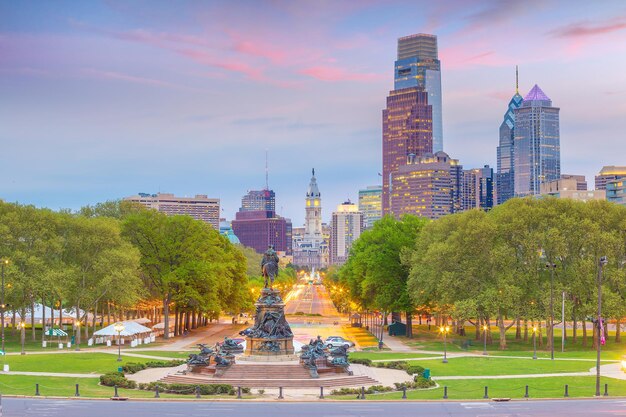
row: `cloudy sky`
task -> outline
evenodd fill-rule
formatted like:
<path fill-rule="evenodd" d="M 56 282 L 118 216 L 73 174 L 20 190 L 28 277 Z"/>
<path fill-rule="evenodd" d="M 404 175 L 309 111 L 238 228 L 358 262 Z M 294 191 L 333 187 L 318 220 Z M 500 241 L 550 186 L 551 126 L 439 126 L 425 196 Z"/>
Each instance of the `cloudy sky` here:
<path fill-rule="evenodd" d="M 55 208 L 73 208 L 143 192 L 171 192 L 180 195 L 206 194 L 221 198 L 224 218 L 232 218 L 246 190 L 264 187 L 265 149 L 269 150 L 270 186 L 276 191 L 278 211 L 298 225 L 304 221 L 304 194 L 312 166 L 316 169 L 327 220 L 335 206 L 348 198 L 356 200 L 358 189 L 378 182 L 381 169 L 381 111 L 392 84 L 397 37 L 420 32 L 437 34 L 442 65 L 444 149 L 468 168 L 495 163 L 499 124 L 514 89 L 515 65 L 520 65 L 520 90 L 523 95 L 537 82 L 561 110 L 562 172 L 586 175 L 590 184 L 602 165 L 626 165 L 626 3 L 622 1 L 511 1 L 507 0 L 389 1 L 127 1 L 0 1 L 0 199 Z"/>

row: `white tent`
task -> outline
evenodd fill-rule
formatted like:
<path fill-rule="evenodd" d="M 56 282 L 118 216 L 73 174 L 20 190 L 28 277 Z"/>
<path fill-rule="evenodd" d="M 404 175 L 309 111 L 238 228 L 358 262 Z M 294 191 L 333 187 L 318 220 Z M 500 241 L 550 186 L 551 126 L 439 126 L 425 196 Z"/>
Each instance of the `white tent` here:
<path fill-rule="evenodd" d="M 119 335 L 123 337 L 132 336 L 137 336 L 143 334 L 148 334 L 152 332 L 152 330 L 134 321 L 125 321 L 121 323 L 124 325 L 124 329 Z M 102 329 L 97 331 L 92 334 L 96 337 L 118 336 L 118 332 L 115 329 L 115 324 L 112 324 Z"/>
<path fill-rule="evenodd" d="M 20 321 L 31 322 L 33 315 L 36 323 L 41 323 L 43 319 L 45 310 L 45 317 L 48 324 L 54 315 L 55 322 L 58 322 L 59 318 L 59 309 L 52 309 L 39 303 L 34 303 L 34 315 L 30 307 L 26 307 L 24 317 L 21 317 L 20 310 L 16 310 L 16 316 Z M 76 318 L 75 309 L 63 309 L 63 322 L 73 322 Z M 10 311 L 5 311 L 5 318 L 7 319 L 11 318 L 13 313 Z M 86 313 L 82 310 L 80 310 L 80 316 L 82 317 Z M 92 316 L 90 313 L 89 315 L 90 319 Z"/>
<path fill-rule="evenodd" d="M 147 318 L 136 318 L 138 319 L 133 319 L 132 321 L 140 324 L 142 325 L 152 322 Z"/>
<path fill-rule="evenodd" d="M 164 322 L 160 322 L 152 327 L 153 329 L 158 330 L 162 330 L 165 328 L 165 324 Z M 175 323 L 174 320 L 170 320 L 169 323 L 169 325 L 170 329 L 175 327 Z"/>

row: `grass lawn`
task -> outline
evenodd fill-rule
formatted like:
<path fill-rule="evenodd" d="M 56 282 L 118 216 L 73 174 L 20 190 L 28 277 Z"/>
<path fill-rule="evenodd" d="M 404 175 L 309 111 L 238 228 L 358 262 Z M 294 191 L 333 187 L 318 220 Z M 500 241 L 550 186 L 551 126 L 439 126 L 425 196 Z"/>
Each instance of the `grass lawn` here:
<path fill-rule="evenodd" d="M 488 380 L 461 380 L 439 381 L 440 388 L 425 390 L 407 391 L 407 399 L 434 399 L 441 400 L 443 396 L 443 386 L 448 386 L 448 400 L 482 399 L 484 394 L 484 387 L 489 386 L 488 394 L 490 398 L 506 397 L 511 398 L 523 398 L 526 385 L 529 385 L 529 398 L 563 398 L 565 384 L 569 385 L 569 397 L 593 397 L 595 393 L 595 377 L 564 377 Z M 601 378 L 601 385 L 602 394 L 604 390 L 604 384 L 608 383 L 609 396 L 626 396 L 626 381 L 607 378 Z M 402 392 L 392 392 L 387 393 L 367 395 L 365 399 L 376 400 L 401 400 Z M 333 396 L 333 398 L 354 400 L 355 395 L 347 396 Z"/>
<path fill-rule="evenodd" d="M 94 373 L 99 374 L 116 371 L 118 367 L 129 362 L 142 363 L 153 360 L 152 359 L 126 356 L 122 356 L 122 361 L 117 363 L 117 355 L 101 353 L 86 353 L 50 354 L 40 354 L 3 356 L 0 363 L 10 364 L 10 371 L 46 372 L 63 373 Z"/>
<path fill-rule="evenodd" d="M 95 378 L 39 377 L 35 376 L 3 375 L 0 381 L 0 392 L 4 395 L 35 395 L 35 384 L 39 383 L 40 396 L 59 396 L 72 397 L 75 393 L 75 385 L 79 383 L 79 388 L 81 397 L 112 397 L 114 393 L 114 388 L 99 385 L 99 380 Z M 154 398 L 154 392 L 150 391 L 123 389 L 118 389 L 118 394 L 123 397 L 136 398 Z M 160 398 L 186 398 L 191 399 L 195 398 L 195 394 L 185 395 L 160 393 Z M 218 395 L 214 396 L 203 396 L 203 398 L 234 398 L 233 396 L 223 395 Z M 249 393 L 243 398 L 254 398 Z"/>
<path fill-rule="evenodd" d="M 431 357 L 442 356 L 436 353 L 431 354 L 417 353 L 404 353 L 382 352 L 370 352 L 361 351 L 357 352 L 350 352 L 349 357 L 355 359 L 387 360 L 401 360 L 413 358 L 426 358 Z"/>

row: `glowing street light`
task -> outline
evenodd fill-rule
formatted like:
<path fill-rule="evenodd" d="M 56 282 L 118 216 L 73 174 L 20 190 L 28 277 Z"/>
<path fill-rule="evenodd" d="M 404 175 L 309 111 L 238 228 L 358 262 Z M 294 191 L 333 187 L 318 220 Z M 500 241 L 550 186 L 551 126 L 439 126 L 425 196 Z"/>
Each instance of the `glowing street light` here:
<path fill-rule="evenodd" d="M 447 335 L 450 331 L 450 326 L 445 325 L 447 326 L 441 326 L 439 329 L 442 334 L 443 334 L 444 342 L 444 357 L 442 363 L 448 363 L 447 356 Z"/>
<path fill-rule="evenodd" d="M 80 328 L 81 324 L 80 319 L 78 322 L 77 320 L 75 324 L 76 328 L 76 332 L 79 333 L 80 333 Z M 79 343 L 75 343 L 75 351 L 79 351 L 80 350 Z M 78 337 L 77 340 L 79 340 Z"/>
<path fill-rule="evenodd" d="M 121 332 L 125 330 L 124 324 L 120 322 L 118 322 L 114 324 L 114 328 L 117 333 L 118 331 L 118 356 L 117 360 L 118 362 L 122 361 L 121 354 Z"/>
<path fill-rule="evenodd" d="M 488 327 L 487 325 L 483 325 L 484 339 L 484 346 L 483 355 L 488 355 L 486 347 L 487 341 L 487 333 Z"/>

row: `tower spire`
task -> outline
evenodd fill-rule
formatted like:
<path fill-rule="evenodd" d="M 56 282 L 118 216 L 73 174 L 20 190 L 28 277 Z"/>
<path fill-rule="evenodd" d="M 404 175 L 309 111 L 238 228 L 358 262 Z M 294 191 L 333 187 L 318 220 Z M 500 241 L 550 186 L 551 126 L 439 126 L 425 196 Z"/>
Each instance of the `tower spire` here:
<path fill-rule="evenodd" d="M 267 148 L 265 154 L 266 152 L 265 170 L 265 177 L 266 181 L 265 188 L 267 190 L 269 190 L 269 178 L 268 159 L 268 150 Z"/>
<path fill-rule="evenodd" d="M 312 168 L 312 175 L 314 178 L 315 174 L 315 170 L 316 169 Z"/>
<path fill-rule="evenodd" d="M 518 67 L 516 64 L 516 94 L 519 94 L 519 90 L 518 73 Z"/>

